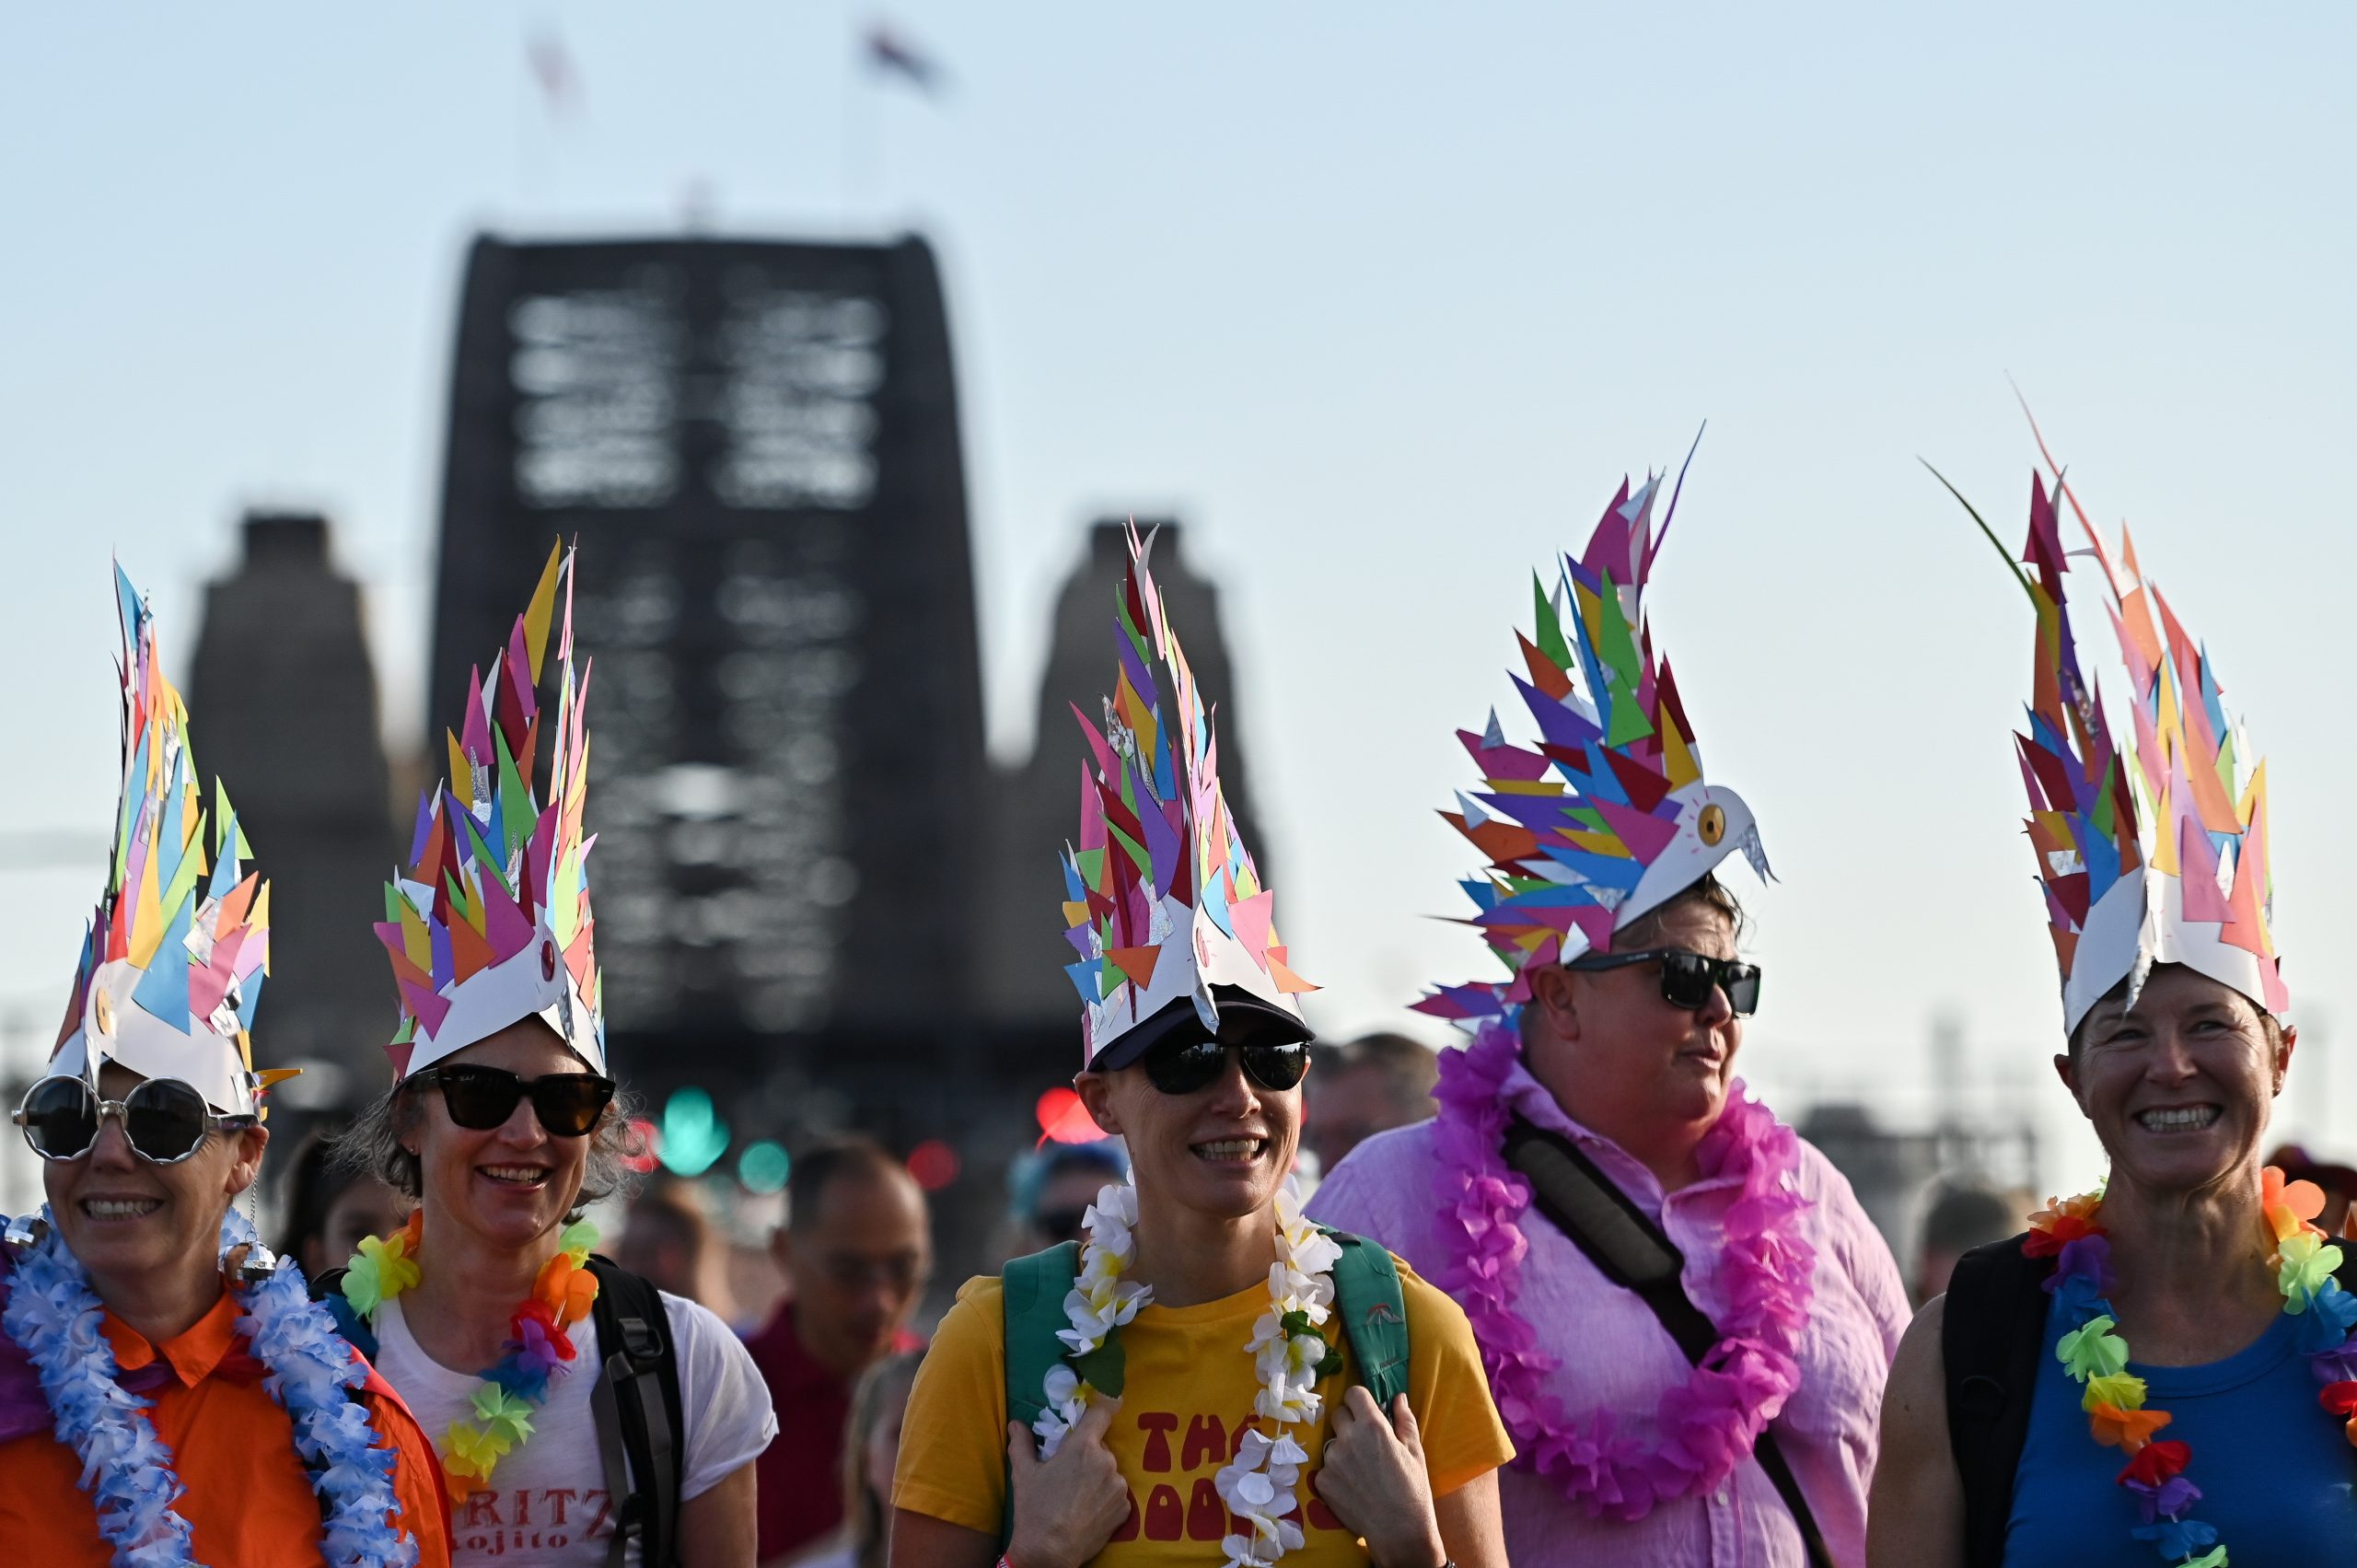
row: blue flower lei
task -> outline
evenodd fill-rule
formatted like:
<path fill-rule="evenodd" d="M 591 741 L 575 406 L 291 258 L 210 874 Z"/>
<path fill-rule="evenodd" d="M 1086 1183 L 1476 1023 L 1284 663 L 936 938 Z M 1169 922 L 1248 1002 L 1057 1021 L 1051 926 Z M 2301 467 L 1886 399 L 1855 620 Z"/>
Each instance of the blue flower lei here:
<path fill-rule="evenodd" d="M 54 1419 L 56 1435 L 83 1463 L 82 1487 L 94 1493 L 100 1533 L 112 1548 L 114 1568 L 195 1568 L 191 1526 L 173 1505 L 182 1493 L 168 1450 L 145 1412 L 149 1403 L 118 1386 L 119 1366 L 102 1328 L 104 1308 L 43 1206 L 47 1235 L 19 1254 L 0 1325 L 31 1359 Z M 347 1395 L 366 1381 L 367 1366 L 337 1334 L 327 1310 L 310 1300 L 300 1271 L 287 1260 L 262 1283 L 241 1291 L 238 1330 L 268 1373 L 263 1385 L 294 1423 L 295 1446 L 328 1511 L 320 1549 L 331 1568 L 413 1568 L 419 1558 L 418 1542 L 391 1522 L 401 1508 L 392 1482 L 395 1451 L 376 1446 L 367 1413 Z M 251 1225 L 232 1211 L 222 1223 L 222 1249 L 257 1241 Z"/>

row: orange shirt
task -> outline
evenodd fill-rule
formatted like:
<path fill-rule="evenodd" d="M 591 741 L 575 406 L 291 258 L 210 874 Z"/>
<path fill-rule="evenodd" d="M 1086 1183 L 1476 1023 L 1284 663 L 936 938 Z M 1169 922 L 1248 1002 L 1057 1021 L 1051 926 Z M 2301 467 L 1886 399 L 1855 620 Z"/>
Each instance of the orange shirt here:
<path fill-rule="evenodd" d="M 103 1327 L 122 1369 L 134 1372 L 162 1355 L 175 1376 L 153 1392 L 149 1418 L 170 1452 L 184 1493 L 174 1506 L 192 1527 L 195 1561 L 221 1568 L 316 1568 L 320 1562 L 321 1504 L 294 1447 L 292 1423 L 247 1364 L 226 1370 L 221 1365 L 238 1345 L 237 1301 L 226 1290 L 215 1307 L 184 1332 L 157 1346 L 108 1313 Z M 45 1434 L 0 1444 L 0 1545 L 9 1563 L 55 1568 L 107 1568 L 112 1553 L 99 1533 L 95 1504 L 80 1484 L 80 1462 L 70 1449 Z M 420 1539 L 420 1568 L 448 1568 L 447 1513 L 438 1458 L 406 1408 L 380 1384 L 361 1393 L 381 1446 L 399 1452 L 394 1479 L 403 1529 Z"/>

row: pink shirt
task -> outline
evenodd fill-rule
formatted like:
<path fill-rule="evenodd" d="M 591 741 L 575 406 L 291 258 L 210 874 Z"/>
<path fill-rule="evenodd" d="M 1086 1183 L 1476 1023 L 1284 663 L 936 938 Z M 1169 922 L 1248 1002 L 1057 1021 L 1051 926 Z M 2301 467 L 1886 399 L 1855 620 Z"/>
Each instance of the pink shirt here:
<path fill-rule="evenodd" d="M 1800 1345 L 1801 1386 L 1771 1425 L 1838 1565 L 1864 1564 L 1867 1488 L 1875 1457 L 1878 1411 L 1888 1365 L 1910 1316 L 1898 1269 L 1843 1178 L 1817 1150 L 1803 1142 L 1797 1184 L 1812 1203 L 1805 1234 L 1817 1252 L 1810 1320 Z M 1596 1519 L 1519 1461 L 1498 1472 L 1508 1554 L 1516 1566 L 1609 1563 L 1635 1568 L 1805 1568 L 1806 1557 L 1794 1521 L 1757 1461 L 1747 1459 L 1718 1493 L 1664 1503 L 1634 1524 Z M 1522 1221 L 1528 1245 L 1516 1307 L 1560 1365 L 1547 1387 L 1573 1412 L 1606 1406 L 1647 1433 L 1659 1394 L 1690 1370 L 1683 1353 L 1639 1296 L 1607 1281 L 1576 1246 L 1533 1207 Z M 1432 1121 L 1379 1133 L 1359 1145 L 1317 1190 L 1307 1212 L 1319 1222 L 1376 1239 L 1444 1287 L 1451 1268 L 1434 1184 L 1440 1167 Z M 1739 1191 L 1739 1179 L 1726 1175 L 1665 1194 L 1653 1174 L 1616 1144 L 1573 1121 L 1519 1063 L 1504 1085 L 1515 1110 L 1538 1126 L 1569 1135 L 1665 1231 L 1687 1260 L 1683 1284 L 1695 1306 L 1715 1320 L 1725 1305 L 1714 1292 L 1713 1265 L 1724 1244 L 1723 1214 Z"/>

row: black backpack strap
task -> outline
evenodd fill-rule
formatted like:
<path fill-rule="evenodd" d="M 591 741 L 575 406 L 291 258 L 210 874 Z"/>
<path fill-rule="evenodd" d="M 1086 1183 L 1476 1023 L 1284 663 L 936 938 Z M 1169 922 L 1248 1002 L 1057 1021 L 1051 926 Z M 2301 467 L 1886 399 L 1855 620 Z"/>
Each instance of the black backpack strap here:
<path fill-rule="evenodd" d="M 2037 1385 L 2051 1299 L 2042 1287 L 2054 1260 L 2026 1257 L 2023 1236 L 1968 1250 L 1957 1260 L 1946 1292 L 1941 1336 L 1947 1426 L 1965 1503 L 1965 1562 L 1968 1568 L 1998 1568 L 2003 1562 L 2014 1484 Z"/>
<path fill-rule="evenodd" d="M 1683 1256 L 1666 1236 L 1570 1138 L 1538 1128 L 1518 1115 L 1511 1121 L 1502 1151 L 1506 1164 L 1530 1182 L 1534 1205 L 1585 1253 L 1610 1281 L 1640 1295 L 1692 1364 L 1701 1365 L 1721 1338 L 1716 1329 L 1686 1295 L 1682 1283 Z M 1781 1452 L 1771 1425 L 1763 1425 L 1752 1453 L 1794 1520 L 1813 1568 L 1832 1568 L 1833 1560 L 1793 1470 Z"/>
<path fill-rule="evenodd" d="M 642 1568 L 674 1568 L 684 1460 L 684 1434 L 676 1351 L 667 1313 L 656 1286 L 594 1252 L 587 1264 L 599 1287 L 592 1310 L 603 1362 L 591 1400 L 609 1496 L 616 1526 L 609 1549 L 609 1568 L 621 1568 L 629 1539 L 640 1539 Z"/>
<path fill-rule="evenodd" d="M 354 1311 L 343 1293 L 343 1284 L 348 1270 L 338 1266 L 308 1282 L 310 1299 L 325 1304 L 343 1337 L 358 1350 L 365 1358 L 374 1363 L 378 1353 L 378 1342 L 371 1325 Z"/>

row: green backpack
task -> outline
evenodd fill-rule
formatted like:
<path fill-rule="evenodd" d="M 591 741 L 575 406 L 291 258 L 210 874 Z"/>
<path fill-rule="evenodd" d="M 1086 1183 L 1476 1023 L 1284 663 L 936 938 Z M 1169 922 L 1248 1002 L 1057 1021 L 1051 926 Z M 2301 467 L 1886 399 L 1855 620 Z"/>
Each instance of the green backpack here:
<path fill-rule="evenodd" d="M 1064 1305 L 1077 1272 L 1081 1243 L 1069 1241 L 1007 1263 L 1004 1270 L 1005 1397 L 1008 1419 L 1029 1425 L 1043 1411 L 1043 1385 L 1048 1373 L 1066 1357 L 1066 1347 L 1056 1335 L 1070 1325 Z M 1381 1246 L 1355 1235 L 1319 1227 L 1342 1248 L 1332 1272 L 1338 1310 L 1356 1368 L 1358 1383 L 1368 1389 L 1379 1409 L 1387 1412 L 1393 1400 L 1407 1391 L 1411 1345 L 1400 1280 L 1391 1257 Z M 1122 1392 L 1124 1359 L 1118 1332 L 1076 1368 L 1095 1389 L 1117 1397 Z M 1010 1483 L 1001 1542 L 1012 1523 Z"/>

